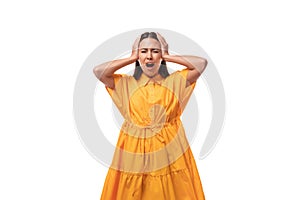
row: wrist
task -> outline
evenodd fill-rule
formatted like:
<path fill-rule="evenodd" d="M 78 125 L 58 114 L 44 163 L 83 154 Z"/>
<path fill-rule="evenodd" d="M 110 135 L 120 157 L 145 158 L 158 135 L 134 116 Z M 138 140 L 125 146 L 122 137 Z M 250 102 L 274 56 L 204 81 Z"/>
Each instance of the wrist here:
<path fill-rule="evenodd" d="M 170 56 L 167 52 L 166 54 L 162 55 L 162 59 L 166 61 L 169 61 Z"/>
<path fill-rule="evenodd" d="M 128 59 L 130 63 L 134 63 L 137 59 L 138 61 L 138 57 L 134 56 L 130 56 Z"/>

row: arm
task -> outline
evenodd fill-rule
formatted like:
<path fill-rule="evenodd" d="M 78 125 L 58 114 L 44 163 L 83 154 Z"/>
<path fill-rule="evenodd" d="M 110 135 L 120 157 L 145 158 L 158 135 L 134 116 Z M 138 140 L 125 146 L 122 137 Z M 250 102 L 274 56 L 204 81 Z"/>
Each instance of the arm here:
<path fill-rule="evenodd" d="M 162 59 L 163 59 L 167 62 L 171 62 L 186 66 L 189 71 L 187 75 L 187 81 L 188 84 L 192 83 L 197 80 L 205 69 L 207 65 L 207 60 L 204 58 L 196 56 L 184 55 L 169 55 L 168 50 L 168 45 L 164 38 L 158 33 L 157 34 L 159 39 L 162 47 Z"/>
<path fill-rule="evenodd" d="M 93 68 L 93 72 L 98 79 L 102 82 L 108 87 L 112 89 L 115 87 L 113 75 L 115 71 L 134 62 L 138 59 L 138 46 L 139 38 L 137 38 L 133 45 L 132 52 L 131 56 L 128 58 L 120 59 L 107 62 L 104 63 L 97 66 Z"/>
<path fill-rule="evenodd" d="M 197 80 L 205 69 L 207 65 L 207 60 L 203 58 L 195 56 L 174 55 L 164 55 L 163 58 L 166 62 L 171 62 L 186 66 L 189 70 L 188 74 L 187 75 L 187 81 L 190 83 L 192 83 Z"/>

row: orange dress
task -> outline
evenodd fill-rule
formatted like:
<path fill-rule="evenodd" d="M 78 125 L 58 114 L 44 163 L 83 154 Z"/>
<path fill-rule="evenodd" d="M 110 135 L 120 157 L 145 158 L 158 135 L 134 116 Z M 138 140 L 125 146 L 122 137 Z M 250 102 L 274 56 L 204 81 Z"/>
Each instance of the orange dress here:
<path fill-rule="evenodd" d="M 135 80 L 134 77 L 124 74 L 114 74 L 115 89 L 106 88 L 113 101 L 124 118 L 124 122 L 121 128 L 118 139 L 112 162 L 108 170 L 102 192 L 101 200 L 192 200 L 205 200 L 200 179 L 195 161 L 187 139 L 185 133 L 180 117 L 190 97 L 195 86 L 196 82 L 186 86 L 186 78 L 188 69 L 184 69 L 179 71 L 176 71 L 165 78 L 158 76 L 154 79 L 147 78 L 143 73 L 139 80 Z"/>

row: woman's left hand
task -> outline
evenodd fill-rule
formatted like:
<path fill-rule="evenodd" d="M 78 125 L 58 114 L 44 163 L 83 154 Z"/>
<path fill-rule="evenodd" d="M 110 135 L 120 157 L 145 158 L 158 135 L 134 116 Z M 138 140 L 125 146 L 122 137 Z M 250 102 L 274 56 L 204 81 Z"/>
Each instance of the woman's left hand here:
<path fill-rule="evenodd" d="M 161 45 L 162 55 L 163 60 L 165 56 L 169 55 L 168 50 L 168 44 L 164 38 L 163 39 L 163 35 L 162 37 L 157 31 L 157 36 L 160 42 Z"/>

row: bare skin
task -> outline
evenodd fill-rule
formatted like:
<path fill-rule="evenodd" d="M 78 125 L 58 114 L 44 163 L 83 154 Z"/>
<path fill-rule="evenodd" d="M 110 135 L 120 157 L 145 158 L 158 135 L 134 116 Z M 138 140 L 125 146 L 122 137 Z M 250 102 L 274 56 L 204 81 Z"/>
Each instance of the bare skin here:
<path fill-rule="evenodd" d="M 139 60 L 140 64 L 144 74 L 149 77 L 153 77 L 157 75 L 159 70 L 160 64 L 162 57 L 161 45 L 160 42 L 152 38 L 147 38 L 143 40 L 142 40 L 139 46 L 139 52 L 138 50 Z M 147 65 L 151 65 L 148 68 Z M 151 66 L 152 63 L 153 66 Z"/>
<path fill-rule="evenodd" d="M 207 65 L 207 60 L 203 58 L 197 56 L 183 55 L 169 55 L 168 50 L 168 45 L 164 38 L 158 33 L 157 34 L 157 35 L 162 47 L 162 59 L 163 59 L 167 62 L 171 62 L 186 66 L 189 70 L 188 74 L 187 75 L 187 85 L 188 85 L 196 81 L 200 76 L 205 69 Z"/>
<path fill-rule="evenodd" d="M 178 55 L 169 55 L 168 50 L 168 45 L 165 39 L 158 33 L 157 34 L 159 41 L 152 38 L 148 38 L 144 39 L 139 43 L 140 37 L 137 38 L 133 44 L 131 56 L 128 58 L 120 59 L 107 62 L 94 67 L 93 71 L 96 77 L 107 86 L 113 90 L 115 86 L 113 76 L 114 72 L 121 68 L 133 63 L 138 59 L 144 74 L 149 77 L 153 77 L 157 75 L 159 69 L 160 63 L 162 59 L 167 62 L 171 62 L 186 66 L 189 71 L 187 75 L 187 85 L 197 80 L 207 66 L 207 60 L 203 58 L 197 56 L 193 56 L 187 55 L 188 56 Z"/>
<path fill-rule="evenodd" d="M 128 58 L 120 59 L 107 62 L 106 62 L 95 67 L 94 67 L 93 71 L 96 77 L 107 86 L 112 89 L 115 87 L 114 82 L 113 76 L 114 72 L 121 68 L 126 66 L 134 62 L 138 59 L 138 46 L 140 37 L 138 37 L 135 41 L 132 48 L 132 52 L 130 57 Z"/>

